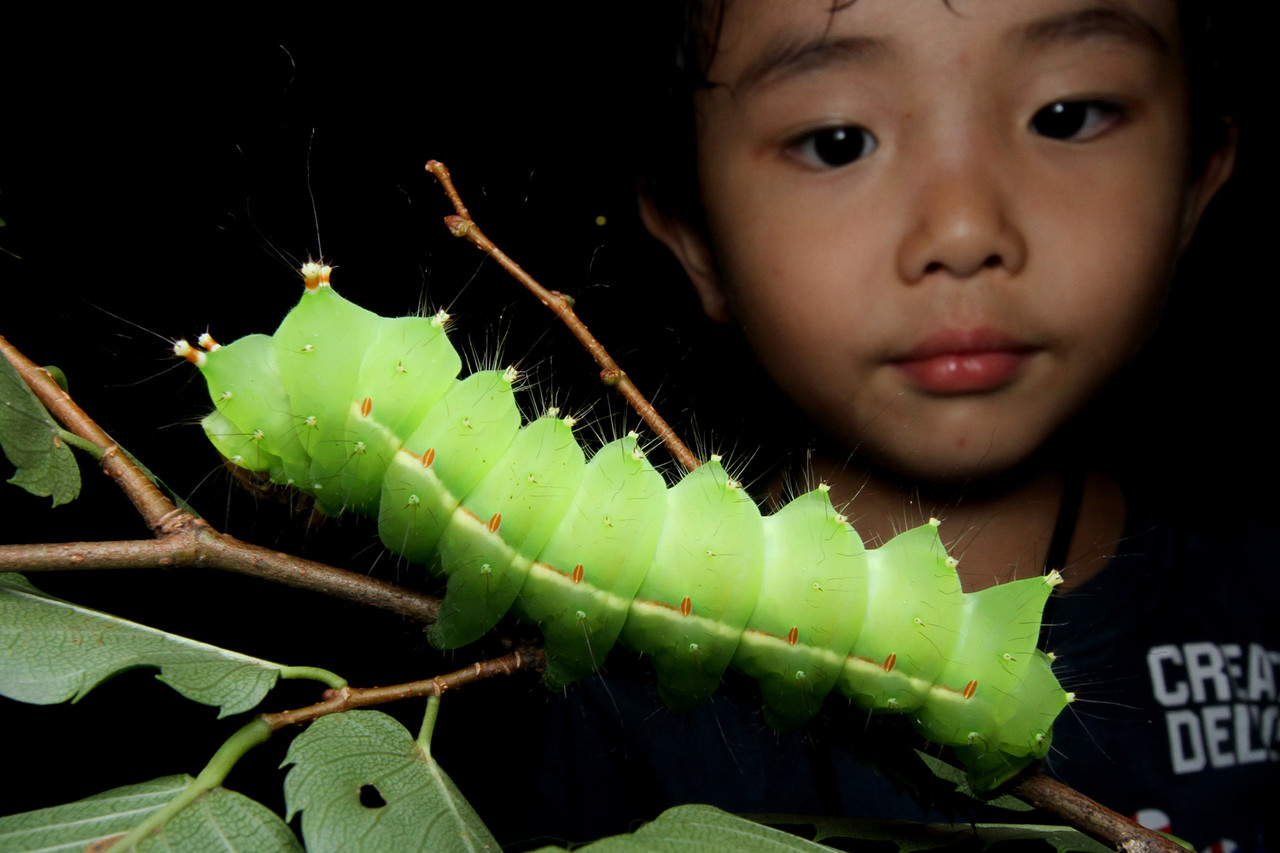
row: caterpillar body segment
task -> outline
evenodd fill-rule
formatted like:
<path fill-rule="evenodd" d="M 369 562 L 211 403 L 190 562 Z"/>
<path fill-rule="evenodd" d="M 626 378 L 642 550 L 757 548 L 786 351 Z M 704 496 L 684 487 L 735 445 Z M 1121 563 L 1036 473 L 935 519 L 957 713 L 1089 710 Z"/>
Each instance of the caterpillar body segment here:
<path fill-rule="evenodd" d="M 863 634 L 868 598 L 869 554 L 858 535 L 833 508 L 824 488 L 797 497 L 774 514 L 763 519 L 765 555 L 760 601 L 776 602 L 776 607 L 757 607 L 744 631 L 732 664 L 758 681 L 765 699 L 764 714 L 769 724 L 780 730 L 796 728 L 816 714 L 827 694 L 836 686 L 855 641 Z"/>
<path fill-rule="evenodd" d="M 665 481 L 639 449 L 637 436 L 632 434 L 601 447 L 587 465 L 573 506 L 560 520 L 534 566 L 514 608 L 518 617 L 539 623 L 548 648 L 545 681 L 554 690 L 597 669 L 627 623 L 637 592 L 649 571 L 666 513 L 668 492 Z M 588 555 L 581 545 L 588 540 L 595 544 Z"/>
<path fill-rule="evenodd" d="M 202 425 L 216 448 L 233 463 L 312 494 L 326 513 L 355 510 L 375 517 L 385 546 L 447 578 L 447 591 L 431 640 L 445 649 L 473 642 L 509 613 L 539 624 L 545 639 L 548 686 L 555 689 L 595 670 L 616 641 L 653 657 L 660 693 L 670 706 L 683 709 L 708 699 L 730 665 L 758 680 L 767 721 L 783 730 L 810 720 L 833 690 L 869 712 L 905 714 L 926 739 L 955 748 L 978 791 L 994 787 L 1049 751 L 1053 722 L 1071 697 L 1057 684 L 1048 657 L 1036 649 L 1039 623 L 1057 573 L 965 594 L 933 522 L 899 534 L 879 548 L 869 550 L 819 487 L 766 518 L 715 457 L 669 488 L 630 435 L 607 444 L 588 461 L 572 433 L 572 420 L 549 413 L 522 427 L 512 390 L 515 372 L 481 371 L 458 381 L 462 362 L 444 332 L 443 316 L 384 319 L 349 302 L 328 287 L 328 268 L 309 263 L 305 295 L 272 336 L 256 335 L 201 351 L 181 342 L 174 350 L 201 368 L 215 406 Z"/>

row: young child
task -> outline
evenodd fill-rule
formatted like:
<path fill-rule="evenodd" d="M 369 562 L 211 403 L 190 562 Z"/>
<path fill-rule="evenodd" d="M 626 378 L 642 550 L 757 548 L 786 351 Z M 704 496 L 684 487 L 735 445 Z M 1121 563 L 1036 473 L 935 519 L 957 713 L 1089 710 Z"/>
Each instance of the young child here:
<path fill-rule="evenodd" d="M 937 515 L 968 590 L 1061 569 L 1066 579 L 1047 628 L 1047 647 L 1060 653 L 1059 673 L 1082 701 L 1061 716 L 1046 770 L 1108 805 L 1197 844 L 1259 845 L 1262 804 L 1276 789 L 1276 685 L 1280 632 L 1240 599 L 1270 563 L 1236 530 L 1213 541 L 1134 501 L 1082 444 L 1075 421 L 1148 338 L 1165 299 L 1173 270 L 1207 205 L 1232 172 L 1235 145 L 1229 121 L 1196 97 L 1192 11 L 1174 0 L 856 0 L 736 0 L 697 11 L 683 62 L 705 81 L 692 95 L 691 150 L 653 175 L 641 200 L 644 224 L 678 257 L 712 319 L 738 325 L 767 374 L 822 433 L 811 467 L 869 544 Z M 727 699 L 686 718 L 651 712 L 626 684 L 587 683 L 572 695 L 562 733 L 550 731 L 549 754 L 572 745 L 578 756 L 547 789 L 593 833 L 624 828 L 612 800 L 636 809 L 703 800 L 737 811 L 797 811 L 920 818 L 923 812 L 839 751 L 801 736 L 778 738 Z M 577 781 L 586 797 L 563 792 Z"/>

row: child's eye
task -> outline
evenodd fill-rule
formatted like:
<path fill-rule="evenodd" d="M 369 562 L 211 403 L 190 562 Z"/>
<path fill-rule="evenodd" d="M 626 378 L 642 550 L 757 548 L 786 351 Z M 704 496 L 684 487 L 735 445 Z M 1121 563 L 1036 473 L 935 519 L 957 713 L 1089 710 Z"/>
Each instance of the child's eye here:
<path fill-rule="evenodd" d="M 1036 112 L 1030 122 L 1030 129 L 1038 135 L 1065 141 L 1084 141 L 1090 139 L 1111 127 L 1123 114 L 1123 109 L 1118 105 L 1097 101 L 1060 101 L 1048 105 Z"/>
<path fill-rule="evenodd" d="M 787 151 L 809 165 L 825 168 L 836 168 L 847 165 L 872 153 L 878 145 L 877 140 L 867 129 L 856 126 L 837 126 L 811 132 L 789 145 Z"/>

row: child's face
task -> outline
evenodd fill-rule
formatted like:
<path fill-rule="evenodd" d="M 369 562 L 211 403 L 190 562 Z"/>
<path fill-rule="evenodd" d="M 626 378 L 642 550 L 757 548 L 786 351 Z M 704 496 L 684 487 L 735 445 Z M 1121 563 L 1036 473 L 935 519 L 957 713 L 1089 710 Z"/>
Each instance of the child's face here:
<path fill-rule="evenodd" d="M 697 96 L 698 170 L 707 233 L 646 210 L 648 224 L 684 261 L 711 317 L 737 321 L 770 374 L 815 421 L 852 449 L 902 474 L 937 481 L 989 476 L 1024 461 L 1091 398 L 1143 342 L 1159 310 L 1174 263 L 1208 200 L 1230 172 L 1231 151 L 1219 152 L 1199 180 L 1189 177 L 1187 86 L 1173 0 L 954 0 L 860 0 L 832 15 L 829 0 L 732 0 L 709 77 L 719 85 Z"/>

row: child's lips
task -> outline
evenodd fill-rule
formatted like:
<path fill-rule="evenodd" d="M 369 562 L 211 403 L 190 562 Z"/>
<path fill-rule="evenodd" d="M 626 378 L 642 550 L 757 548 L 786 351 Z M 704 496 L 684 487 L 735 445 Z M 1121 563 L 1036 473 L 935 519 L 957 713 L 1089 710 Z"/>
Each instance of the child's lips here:
<path fill-rule="evenodd" d="M 927 393 L 943 395 L 987 392 L 1001 388 L 1013 381 L 1039 348 L 989 328 L 949 329 L 930 336 L 902 356 L 889 361 L 917 388 Z"/>

